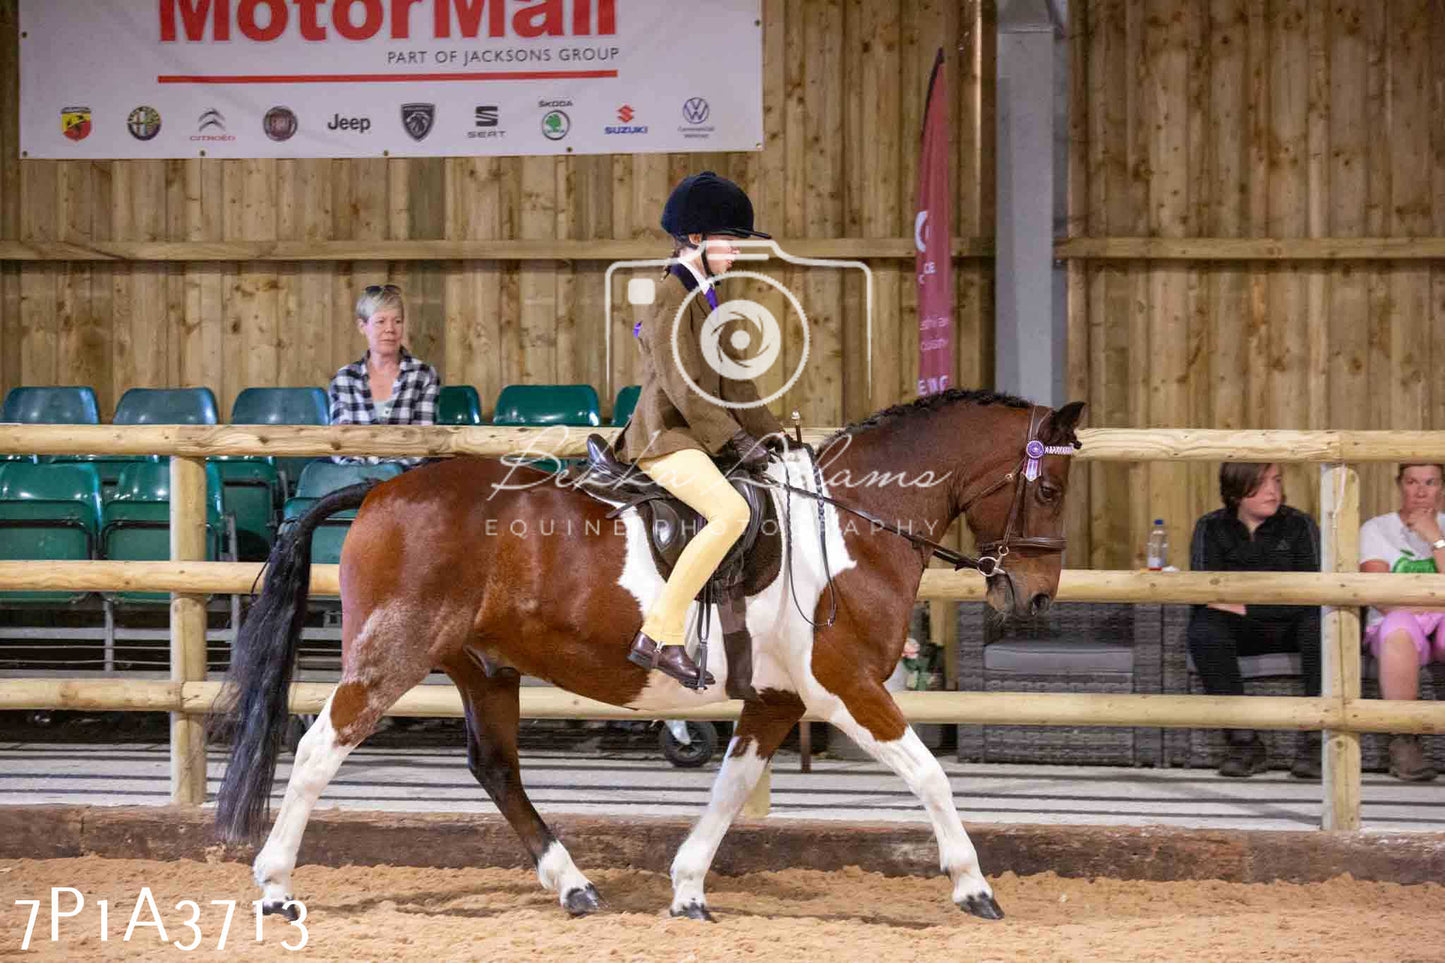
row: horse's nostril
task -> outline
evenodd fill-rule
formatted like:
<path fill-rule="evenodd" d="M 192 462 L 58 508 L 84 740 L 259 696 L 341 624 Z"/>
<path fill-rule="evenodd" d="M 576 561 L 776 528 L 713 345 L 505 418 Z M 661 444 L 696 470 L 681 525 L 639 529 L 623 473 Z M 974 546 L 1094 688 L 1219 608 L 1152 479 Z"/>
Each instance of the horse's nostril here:
<path fill-rule="evenodd" d="M 1042 615 L 1047 612 L 1051 605 L 1051 597 L 1046 593 L 1039 593 L 1034 595 L 1031 601 L 1031 613 L 1036 616 Z"/>

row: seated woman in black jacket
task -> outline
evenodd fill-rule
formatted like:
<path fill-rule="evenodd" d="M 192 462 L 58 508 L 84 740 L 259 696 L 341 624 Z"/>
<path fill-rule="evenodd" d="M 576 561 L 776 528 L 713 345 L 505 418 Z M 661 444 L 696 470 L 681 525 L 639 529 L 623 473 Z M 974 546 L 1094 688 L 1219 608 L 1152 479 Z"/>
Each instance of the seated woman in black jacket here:
<path fill-rule="evenodd" d="M 1220 470 L 1220 492 L 1224 507 L 1199 518 L 1191 543 L 1191 568 L 1196 571 L 1320 571 L 1320 539 L 1318 526 L 1312 517 L 1286 505 L 1278 464 L 1226 463 Z M 1194 606 L 1187 632 L 1190 653 L 1208 694 L 1244 695 L 1238 656 L 1299 651 L 1306 695 L 1317 696 L 1321 693 L 1321 618 L 1318 606 L 1280 605 L 1216 604 Z M 1226 730 L 1230 750 L 1218 773 L 1242 778 L 1264 770 L 1267 753 L 1255 730 Z M 1321 762 L 1320 733 L 1301 733 L 1291 774 L 1303 779 L 1319 779 Z"/>

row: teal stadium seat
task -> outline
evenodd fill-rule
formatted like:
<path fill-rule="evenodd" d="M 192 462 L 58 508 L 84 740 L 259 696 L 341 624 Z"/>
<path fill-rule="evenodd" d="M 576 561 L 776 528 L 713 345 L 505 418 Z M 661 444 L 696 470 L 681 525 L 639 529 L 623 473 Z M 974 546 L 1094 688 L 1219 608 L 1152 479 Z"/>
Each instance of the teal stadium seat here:
<path fill-rule="evenodd" d="M 171 389 L 131 388 L 124 393 L 116 407 L 114 423 L 118 425 L 172 425 L 176 424 L 213 425 L 218 423 L 218 408 L 214 395 L 208 387 Z"/>
<path fill-rule="evenodd" d="M 559 425 L 571 427 L 597 427 L 601 425 L 600 404 L 596 390 L 588 384 L 571 385 L 511 385 L 504 387 L 499 395 L 493 419 L 495 425 L 510 426 L 541 427 Z M 530 464 L 537 469 L 550 472 L 560 470 L 566 462 L 550 457 L 533 460 Z"/>
<path fill-rule="evenodd" d="M 468 385 L 451 385 L 440 388 L 436 419 L 436 424 L 469 426 L 482 424 L 480 397 L 475 387 Z"/>
<path fill-rule="evenodd" d="M 141 461 L 131 464 L 122 469 L 116 488 L 105 500 L 101 512 L 101 551 L 106 559 L 132 561 L 154 561 L 170 559 L 170 467 L 168 462 Z M 213 561 L 221 558 L 224 526 L 222 483 L 216 464 L 209 461 L 206 465 L 206 558 Z M 169 603 L 168 593 L 122 592 L 111 596 L 120 602 L 143 604 Z"/>
<path fill-rule="evenodd" d="M 633 412 L 640 396 L 640 385 L 629 385 L 620 389 L 614 402 L 611 424 L 616 427 L 620 427 L 626 424 Z"/>
<path fill-rule="evenodd" d="M 327 395 L 323 389 L 315 387 L 287 387 L 283 388 L 254 387 L 241 390 L 233 404 L 231 420 L 233 424 L 295 425 L 325 425 L 330 424 Z"/>
<path fill-rule="evenodd" d="M 221 482 L 224 513 L 235 519 L 238 559 L 244 561 L 265 561 L 275 537 L 278 513 L 277 507 L 281 499 L 282 483 L 277 469 L 270 458 L 232 458 L 218 457 L 207 460 L 217 470 Z"/>
<path fill-rule="evenodd" d="M 114 423 L 120 425 L 195 424 L 217 424 L 217 408 L 214 396 L 209 388 L 163 389 L 131 388 L 124 393 L 116 407 Z M 141 462 L 161 462 L 156 456 L 60 455 L 50 459 L 57 463 L 83 462 L 95 465 L 100 475 L 104 493 L 108 497 L 114 489 L 126 467 Z"/>
<path fill-rule="evenodd" d="M 293 458 L 221 457 L 215 460 L 222 477 L 224 510 L 236 519 L 238 558 L 245 561 L 265 560 L 274 541 L 279 515 L 290 485 L 313 459 L 304 457 Z M 315 387 L 251 387 L 240 392 L 232 406 L 231 424 L 243 425 L 329 425 L 326 391 Z"/>
<path fill-rule="evenodd" d="M 82 386 L 24 386 L 10 389 L 0 407 L 0 423 L 41 424 L 99 424 L 98 406 L 94 389 Z M 6 454 L 0 456 L 0 463 L 12 461 L 38 461 L 34 455 Z"/>
<path fill-rule="evenodd" d="M 34 424 L 100 424 L 95 390 L 82 386 L 23 386 L 9 390 L 0 409 L 0 422 Z"/>
<path fill-rule="evenodd" d="M 493 420 L 495 425 L 518 426 L 562 425 L 582 427 L 596 427 L 601 425 L 599 398 L 591 385 L 578 384 L 574 385 L 509 385 L 503 388 L 498 398 Z"/>
<path fill-rule="evenodd" d="M 0 560 L 35 561 L 88 560 L 97 557 L 102 510 L 100 476 L 93 465 L 14 462 L 0 465 Z M 0 601 L 7 605 L 60 605 L 78 603 L 91 593 L 67 591 L 16 591 L 0 593 Z"/>
<path fill-rule="evenodd" d="M 342 465 L 327 461 L 315 461 L 302 472 L 295 496 L 287 500 L 284 508 L 282 526 L 283 532 L 305 515 L 320 498 L 333 491 L 373 479 L 385 480 L 401 474 L 402 467 L 394 463 L 383 463 L 375 465 Z M 312 563 L 317 564 L 335 564 L 339 562 L 343 543 L 347 532 L 356 515 L 355 509 L 332 514 L 317 527 L 312 536 Z"/>
<path fill-rule="evenodd" d="M 329 403 L 325 390 L 317 387 L 254 387 L 241 390 L 232 406 L 231 424 L 270 425 L 313 425 L 324 426 L 330 424 Z M 279 473 L 282 485 L 277 494 L 277 507 L 293 489 L 302 471 L 314 459 L 306 457 L 282 457 L 270 460 Z"/>

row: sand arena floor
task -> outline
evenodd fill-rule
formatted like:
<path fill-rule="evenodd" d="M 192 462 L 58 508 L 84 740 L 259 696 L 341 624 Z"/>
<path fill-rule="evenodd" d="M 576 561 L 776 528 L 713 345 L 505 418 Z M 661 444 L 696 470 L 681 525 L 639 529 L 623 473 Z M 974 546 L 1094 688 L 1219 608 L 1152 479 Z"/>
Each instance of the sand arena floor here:
<path fill-rule="evenodd" d="M 297 953 L 281 948 L 283 939 L 295 945 L 299 932 L 276 917 L 266 917 L 262 943 L 256 943 L 249 867 L 234 862 L 157 862 L 90 858 L 0 861 L 0 958 L 60 960 L 223 958 L 229 960 L 658 960 L 681 961 L 789 960 L 1154 961 L 1445 961 L 1445 886 L 1360 882 L 1345 877 L 1318 884 L 1151 883 L 1004 874 L 992 880 L 1008 919 L 991 924 L 965 916 L 948 904 L 944 878 L 889 877 L 863 872 L 782 871 L 708 879 L 716 926 L 666 918 L 671 886 L 663 875 L 626 869 L 590 872 L 608 905 L 600 916 L 570 920 L 530 873 L 518 870 L 300 866 L 296 876 L 297 895 L 308 905 L 307 945 Z M 190 898 L 202 907 L 197 923 L 202 938 L 195 956 L 160 942 L 155 928 L 137 928 L 129 943 L 122 940 L 143 886 L 149 886 L 169 939 L 186 945 L 196 938 L 176 902 Z M 86 896 L 80 915 L 60 921 L 59 942 L 50 942 L 49 898 L 51 886 L 73 886 Z M 210 899 L 236 899 L 238 904 L 224 950 L 215 950 L 226 908 L 208 905 Z M 30 908 L 13 904 L 16 898 L 42 900 L 28 952 L 19 950 Z M 99 941 L 100 899 L 108 900 L 109 942 Z M 61 893 L 61 911 L 71 909 L 74 898 Z"/>

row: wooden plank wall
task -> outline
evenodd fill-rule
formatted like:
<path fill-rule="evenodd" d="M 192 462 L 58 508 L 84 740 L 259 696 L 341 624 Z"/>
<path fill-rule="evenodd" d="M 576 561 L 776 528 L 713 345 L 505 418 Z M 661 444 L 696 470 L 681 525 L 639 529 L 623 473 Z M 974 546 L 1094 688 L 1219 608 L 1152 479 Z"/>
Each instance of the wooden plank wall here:
<path fill-rule="evenodd" d="M 671 185 L 688 173 L 709 167 L 742 183 L 755 200 L 759 227 L 785 237 L 911 237 L 919 124 L 934 51 L 947 50 L 955 110 L 957 237 L 992 237 L 992 4 L 925 0 L 880 4 L 854 0 L 763 0 L 765 144 L 761 152 L 567 157 L 322 160 L 38 161 L 18 158 L 17 0 L 0 0 L 0 238 L 26 240 L 338 240 L 658 238 L 657 257 L 671 251 L 656 224 Z M 122 392 L 132 386 L 208 385 L 226 412 L 243 386 L 322 384 L 364 349 L 351 309 L 362 285 L 391 280 L 408 295 L 409 348 L 438 367 L 445 383 L 475 384 L 489 409 L 502 385 L 515 382 L 606 384 L 602 261 L 378 261 L 285 263 L 6 263 L 0 266 L 0 392 L 19 384 L 93 384 L 107 415 Z M 783 414 L 797 407 L 810 424 L 834 424 L 915 395 L 916 301 L 910 259 L 873 261 L 876 281 L 870 397 L 861 282 L 814 273 L 778 272 L 806 300 L 814 342 L 805 377 L 774 407 Z M 992 261 L 959 259 L 958 381 L 985 386 L 992 380 Z M 638 380 L 630 307 L 614 303 L 612 385 Z"/>
<path fill-rule="evenodd" d="M 1445 9 L 1432 0 L 1209 0 L 1080 0 L 1071 6 L 1071 235 L 1181 237 L 1419 237 L 1445 234 Z M 1090 426 L 1183 426 L 1231 428 L 1445 429 L 1445 263 L 1426 261 L 1175 261 L 1083 260 L 1070 265 L 1070 388 L 1088 401 Z M 1070 528 L 1072 566 L 1139 566 L 1150 520 L 1167 520 L 1175 559 L 1186 562 L 1193 519 L 1218 505 L 1216 467 L 1094 465 L 1078 475 Z M 1365 517 L 1396 508 L 1391 466 L 1366 466 L 1360 473 Z M 1286 470 L 1287 498 L 1307 511 L 1317 509 L 1318 469 L 1302 465 Z"/>

